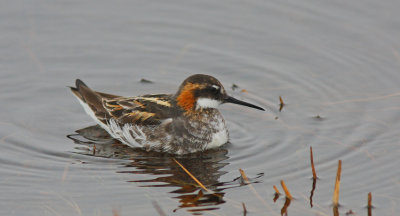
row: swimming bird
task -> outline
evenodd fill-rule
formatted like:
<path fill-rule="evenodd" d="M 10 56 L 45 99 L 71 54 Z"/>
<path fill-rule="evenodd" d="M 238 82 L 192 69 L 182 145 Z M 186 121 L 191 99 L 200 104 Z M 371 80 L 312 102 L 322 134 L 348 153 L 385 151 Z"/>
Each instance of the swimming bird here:
<path fill-rule="evenodd" d="M 175 94 L 149 94 L 140 96 L 128 97 L 119 96 L 95 91 L 90 88 L 83 82 L 79 79 L 76 80 L 76 87 L 70 87 L 72 92 L 77 98 L 87 113 L 91 117 L 114 138 L 131 147 L 140 147 L 146 150 L 151 150 L 176 154 L 186 154 L 218 147 L 228 142 L 229 136 L 225 121 L 218 109 L 219 105 L 226 103 L 232 103 L 246 106 L 261 110 L 265 110 L 258 106 L 233 98 L 227 94 L 222 84 L 215 78 L 211 76 L 202 74 L 197 74 L 191 76 L 184 80 Z"/>

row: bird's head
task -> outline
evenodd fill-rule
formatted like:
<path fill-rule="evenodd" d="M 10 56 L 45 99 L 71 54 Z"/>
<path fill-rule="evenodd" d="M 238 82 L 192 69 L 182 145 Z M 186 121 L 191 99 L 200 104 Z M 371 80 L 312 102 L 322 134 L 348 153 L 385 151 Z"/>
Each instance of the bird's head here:
<path fill-rule="evenodd" d="M 186 111 L 194 111 L 202 109 L 213 108 L 218 108 L 219 105 L 225 103 L 232 103 L 250 107 L 261 110 L 265 110 L 258 106 L 236 99 L 228 95 L 227 94 L 222 84 L 215 78 L 211 76 L 202 74 L 197 74 L 191 76 L 184 80 L 175 96 L 178 106 L 179 106 Z"/>

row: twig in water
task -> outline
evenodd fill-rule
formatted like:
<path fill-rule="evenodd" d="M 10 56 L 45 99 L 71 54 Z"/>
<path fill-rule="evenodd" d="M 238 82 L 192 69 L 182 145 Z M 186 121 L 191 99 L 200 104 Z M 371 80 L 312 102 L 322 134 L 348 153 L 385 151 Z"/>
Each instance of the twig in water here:
<path fill-rule="evenodd" d="M 338 166 L 336 178 L 334 192 L 332 200 L 333 204 L 334 207 L 338 207 L 339 203 L 338 204 L 339 198 L 340 182 L 341 172 L 341 168 L 342 162 L 340 159 L 338 162 Z"/>
<path fill-rule="evenodd" d="M 247 214 L 247 210 L 244 202 L 242 202 L 243 212 L 243 216 L 246 216 Z"/>
<path fill-rule="evenodd" d="M 291 200 L 293 198 L 285 184 L 285 183 L 282 179 L 281 181 L 281 185 L 285 193 L 286 197 L 290 199 Z"/>
<path fill-rule="evenodd" d="M 314 164 L 313 155 L 312 147 L 310 145 L 310 155 L 311 165 L 313 177 L 313 179 L 317 179 L 317 177 Z"/>
<path fill-rule="evenodd" d="M 312 201 L 313 196 L 316 186 L 316 179 L 313 179 L 312 189 L 310 193 L 310 199 L 309 197 L 310 201 L 310 205 L 312 209 L 313 206 L 313 199 Z"/>
<path fill-rule="evenodd" d="M 341 216 L 339 215 L 338 206 L 333 206 L 333 216 Z"/>
<path fill-rule="evenodd" d="M 244 171 L 241 169 L 239 169 L 239 171 L 241 175 L 242 179 L 245 184 L 249 184 L 250 182 Z"/>
<path fill-rule="evenodd" d="M 368 208 L 372 208 L 372 195 L 370 191 L 368 194 Z"/>
<path fill-rule="evenodd" d="M 287 216 L 288 214 L 287 209 L 289 206 L 291 202 L 291 199 L 288 197 L 286 197 L 285 202 L 281 210 L 281 215 L 283 215 Z"/>
<path fill-rule="evenodd" d="M 280 193 L 278 189 L 274 184 L 273 187 L 275 191 L 275 193 L 279 195 Z"/>
<path fill-rule="evenodd" d="M 368 216 L 372 216 L 372 207 L 373 209 L 372 202 L 372 195 L 370 191 L 368 194 L 368 206 L 367 204 L 368 212 Z"/>

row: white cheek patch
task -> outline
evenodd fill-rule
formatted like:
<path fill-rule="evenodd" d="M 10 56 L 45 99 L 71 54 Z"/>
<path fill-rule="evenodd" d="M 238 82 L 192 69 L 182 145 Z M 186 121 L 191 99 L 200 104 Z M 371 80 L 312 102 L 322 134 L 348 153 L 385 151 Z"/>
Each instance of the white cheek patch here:
<path fill-rule="evenodd" d="M 218 107 L 221 103 L 218 101 L 214 99 L 206 98 L 199 98 L 196 103 L 197 105 L 196 104 L 196 109 L 203 108 L 218 108 Z"/>

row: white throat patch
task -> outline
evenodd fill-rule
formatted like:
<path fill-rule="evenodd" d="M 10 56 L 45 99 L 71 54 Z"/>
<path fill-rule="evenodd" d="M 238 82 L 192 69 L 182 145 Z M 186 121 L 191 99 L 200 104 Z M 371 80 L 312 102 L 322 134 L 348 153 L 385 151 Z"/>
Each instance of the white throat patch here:
<path fill-rule="evenodd" d="M 198 99 L 197 100 L 196 104 L 196 109 L 203 108 L 218 108 L 218 107 L 221 103 L 218 101 L 214 99 L 206 98 L 200 98 Z"/>

